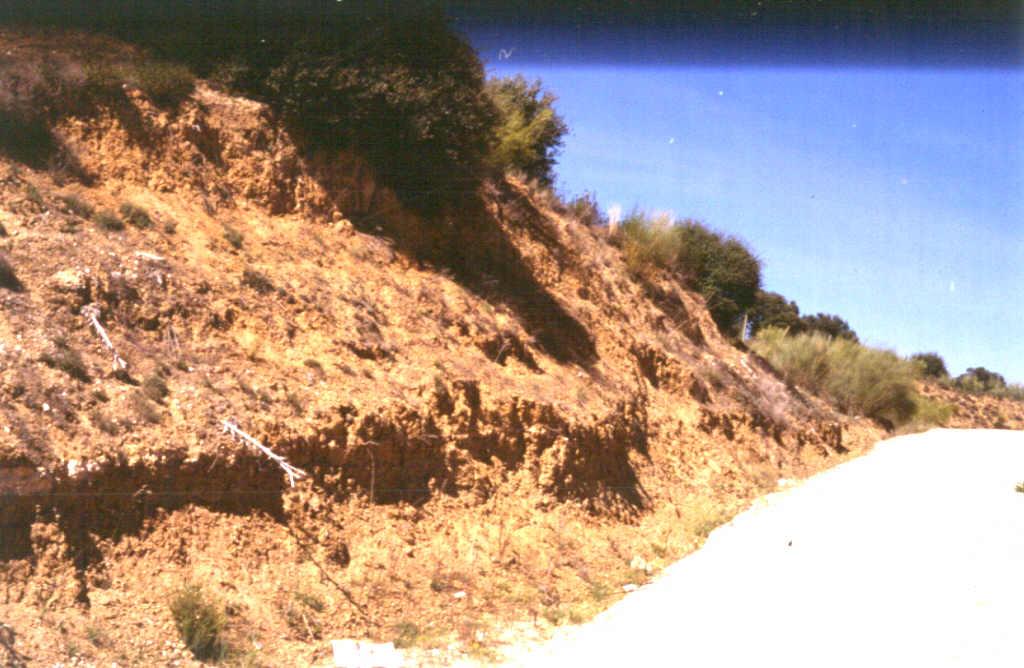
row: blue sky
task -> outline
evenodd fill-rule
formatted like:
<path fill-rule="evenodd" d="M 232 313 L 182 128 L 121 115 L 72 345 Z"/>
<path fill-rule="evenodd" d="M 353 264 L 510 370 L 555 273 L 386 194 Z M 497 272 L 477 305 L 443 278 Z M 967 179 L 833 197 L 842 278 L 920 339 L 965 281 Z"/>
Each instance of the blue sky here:
<path fill-rule="evenodd" d="M 828 312 L 843 316 L 867 343 L 892 349 L 901 354 L 937 350 L 955 375 L 970 366 L 984 366 L 1024 383 L 1024 156 L 1024 72 L 1014 68 L 930 69 L 926 68 L 723 65 L 572 63 L 571 58 L 518 60 L 481 48 L 489 74 L 538 76 L 560 98 L 556 106 L 571 128 L 557 167 L 559 188 L 568 194 L 595 191 L 601 206 L 671 211 L 744 239 L 763 261 L 765 287 L 796 301 L 803 313 Z"/>

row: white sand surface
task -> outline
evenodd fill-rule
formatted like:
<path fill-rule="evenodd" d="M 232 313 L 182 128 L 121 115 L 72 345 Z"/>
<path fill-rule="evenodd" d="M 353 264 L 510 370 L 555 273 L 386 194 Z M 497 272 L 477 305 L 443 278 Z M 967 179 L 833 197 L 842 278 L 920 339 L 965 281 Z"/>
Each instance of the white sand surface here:
<path fill-rule="evenodd" d="M 937 430 L 881 442 L 868 454 L 762 500 L 728 524 L 714 531 L 703 548 L 666 569 L 656 581 L 629 596 L 584 626 L 566 628 L 546 644 L 518 649 L 507 666 L 730 666 L 858 666 L 968 666 L 973 667 L 1024 666 L 1024 495 L 1013 488 L 1024 479 L 1024 432 L 985 430 Z"/>

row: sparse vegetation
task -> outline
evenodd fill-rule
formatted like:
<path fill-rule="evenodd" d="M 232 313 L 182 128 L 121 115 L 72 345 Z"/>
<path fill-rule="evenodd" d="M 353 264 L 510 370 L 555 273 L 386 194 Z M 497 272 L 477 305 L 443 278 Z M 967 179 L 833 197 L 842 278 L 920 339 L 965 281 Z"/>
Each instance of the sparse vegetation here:
<path fill-rule="evenodd" d="M 134 390 L 129 396 L 129 404 L 136 416 L 145 423 L 152 424 L 157 424 L 161 422 L 161 416 L 158 410 L 144 392 L 140 390 Z"/>
<path fill-rule="evenodd" d="M 668 216 L 652 217 L 635 209 L 617 228 L 612 238 L 622 249 L 625 261 L 635 275 L 646 277 L 656 268 L 668 271 L 689 287 L 703 294 L 713 318 L 721 331 L 730 336 L 739 336 L 743 312 L 754 305 L 761 283 L 760 262 L 742 242 L 711 230 L 702 224 L 691 220 L 674 221 Z"/>
<path fill-rule="evenodd" d="M 213 602 L 205 591 L 197 585 L 189 584 L 173 593 L 169 606 L 176 627 L 184 643 L 197 659 L 217 661 L 226 657 L 228 650 L 224 637 L 226 622 L 224 614 L 218 605 Z"/>
<path fill-rule="evenodd" d="M 555 157 L 569 128 L 554 109 L 555 95 L 549 91 L 544 91 L 539 80 L 529 83 L 520 74 L 513 77 L 489 79 L 484 89 L 498 111 L 498 121 L 495 129 L 496 143 L 487 160 L 497 170 L 519 172 L 543 186 L 550 186 L 553 181 Z"/>
<path fill-rule="evenodd" d="M 415 645 L 421 634 L 420 628 L 415 623 L 409 622 L 401 622 L 393 628 L 395 636 L 393 641 L 396 648 L 401 649 L 409 648 Z"/>
<path fill-rule="evenodd" d="M 127 84 L 133 85 L 143 92 L 155 105 L 162 107 L 175 107 L 192 93 L 195 85 L 195 77 L 187 67 L 181 64 L 154 60 L 142 60 L 135 63 L 127 72 L 125 78 Z"/>
<path fill-rule="evenodd" d="M 95 222 L 103 229 L 114 231 L 121 231 L 125 229 L 125 225 L 121 218 L 109 210 L 100 210 L 94 217 Z"/>
<path fill-rule="evenodd" d="M 849 414 L 865 415 L 892 427 L 906 424 L 915 416 L 919 407 L 914 383 L 917 373 L 915 365 L 890 352 L 866 347 L 846 338 L 834 338 L 820 332 L 806 333 L 788 337 L 783 330 L 769 328 L 760 332 L 750 345 L 789 381 L 833 400 L 841 410 Z"/>
<path fill-rule="evenodd" d="M 567 203 L 566 208 L 569 216 L 583 224 L 590 227 L 596 227 L 602 225 L 606 225 L 608 222 L 607 218 L 600 208 L 595 195 L 588 192 L 573 198 Z"/>
<path fill-rule="evenodd" d="M 92 217 L 95 210 L 93 206 L 75 195 L 63 195 L 60 199 L 69 212 L 81 218 L 88 219 Z"/>
<path fill-rule="evenodd" d="M 233 248 L 238 249 L 242 248 L 244 241 L 244 236 L 238 229 L 226 224 L 223 227 L 223 237 Z"/>
<path fill-rule="evenodd" d="M 271 280 L 263 273 L 252 269 L 246 268 L 243 272 L 241 281 L 242 285 L 249 287 L 261 294 L 268 294 L 274 292 L 274 286 Z"/>
<path fill-rule="evenodd" d="M 97 409 L 92 412 L 90 417 L 92 424 L 101 431 L 110 435 L 117 435 L 120 431 L 119 427 L 116 421 L 101 410 Z"/>
<path fill-rule="evenodd" d="M 986 395 L 1020 401 L 1024 401 L 1024 386 L 1016 384 L 1009 384 L 1001 374 L 989 370 L 983 367 L 972 367 L 952 381 L 952 386 L 958 390 L 972 394 Z"/>
<path fill-rule="evenodd" d="M 90 382 L 91 378 L 87 368 L 80 354 L 70 346 L 65 338 L 57 338 L 52 343 L 52 349 L 42 354 L 40 360 L 46 365 L 59 370 L 71 377 L 82 382 Z"/>
<path fill-rule="evenodd" d="M 119 212 L 123 221 L 140 229 L 144 229 L 148 228 L 152 225 L 152 221 L 148 212 L 143 208 L 135 204 L 128 202 L 120 204 Z"/>
<path fill-rule="evenodd" d="M 42 206 L 45 204 L 42 196 L 38 189 L 32 183 L 26 183 L 25 188 L 25 196 L 28 201 L 38 206 Z"/>
<path fill-rule="evenodd" d="M 169 395 L 169 389 L 164 379 L 158 374 L 154 373 L 147 376 L 142 382 L 141 388 L 146 397 L 155 402 L 160 403 Z"/>

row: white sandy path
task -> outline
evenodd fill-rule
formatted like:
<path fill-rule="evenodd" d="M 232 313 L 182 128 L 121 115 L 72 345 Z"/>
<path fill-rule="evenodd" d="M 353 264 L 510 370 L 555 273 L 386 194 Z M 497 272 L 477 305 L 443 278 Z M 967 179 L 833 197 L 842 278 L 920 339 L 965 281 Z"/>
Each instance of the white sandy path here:
<path fill-rule="evenodd" d="M 871 453 L 817 476 L 791 489 L 768 497 L 712 534 L 703 549 L 667 568 L 655 582 L 630 595 L 587 625 L 565 629 L 541 647 L 524 648 L 508 666 L 729 666 L 858 666 L 968 666 L 973 667 L 1024 666 L 1024 494 L 1014 492 L 1015 483 L 1024 480 L 1024 432 L 979 430 L 938 430 L 879 443 Z"/>

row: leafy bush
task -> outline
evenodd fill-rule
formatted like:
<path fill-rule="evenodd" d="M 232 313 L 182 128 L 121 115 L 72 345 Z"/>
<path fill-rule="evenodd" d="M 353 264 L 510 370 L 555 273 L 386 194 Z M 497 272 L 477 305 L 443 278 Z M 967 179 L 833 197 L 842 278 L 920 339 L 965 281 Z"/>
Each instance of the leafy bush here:
<path fill-rule="evenodd" d="M 225 224 L 223 227 L 223 235 L 226 241 L 235 249 L 241 249 L 244 241 L 244 237 L 242 233 L 234 227 Z"/>
<path fill-rule="evenodd" d="M 125 229 L 125 225 L 121 218 L 109 210 L 102 210 L 94 215 L 94 221 L 103 229 L 115 231 L 121 231 Z"/>
<path fill-rule="evenodd" d="M 170 605 L 171 614 L 183 642 L 198 660 L 218 660 L 227 656 L 227 647 L 223 638 L 226 622 L 223 612 L 213 603 L 202 589 L 195 585 L 187 585 L 174 593 Z"/>
<path fill-rule="evenodd" d="M 247 268 L 243 272 L 241 283 L 245 286 L 249 287 L 261 294 L 268 294 L 274 291 L 274 286 L 271 280 L 263 273 L 252 269 Z"/>
<path fill-rule="evenodd" d="M 917 364 L 920 370 L 921 375 L 926 378 L 937 378 L 935 379 L 947 378 L 949 374 L 943 359 L 938 353 L 916 353 L 910 359 Z"/>
<path fill-rule="evenodd" d="M 94 206 L 74 195 L 65 195 L 60 197 L 61 200 L 67 208 L 67 210 L 73 214 L 82 218 L 88 219 L 92 217 L 94 213 Z"/>
<path fill-rule="evenodd" d="M 80 354 L 70 346 L 64 338 L 58 338 L 53 341 L 53 349 L 42 354 L 40 360 L 48 366 L 62 371 L 69 376 L 82 382 L 90 382 L 91 378 L 87 367 Z"/>
<path fill-rule="evenodd" d="M 520 74 L 513 77 L 489 79 L 485 86 L 485 90 L 498 111 L 498 122 L 495 131 L 497 141 L 488 158 L 488 162 L 495 168 L 504 171 L 515 170 L 523 173 L 527 178 L 536 180 L 542 185 L 551 185 L 556 155 L 569 128 L 554 109 L 555 96 L 550 91 L 544 91 L 539 80 L 529 83 Z"/>
<path fill-rule="evenodd" d="M 143 60 L 136 63 L 127 71 L 126 82 L 137 87 L 156 105 L 162 107 L 173 107 L 178 105 L 193 92 L 195 84 L 195 77 L 187 67 L 181 64 L 152 60 Z"/>
<path fill-rule="evenodd" d="M 689 287 L 698 291 L 704 296 L 713 319 L 724 334 L 735 336 L 739 334 L 742 313 L 754 305 L 760 288 L 761 276 L 760 261 L 742 242 L 714 231 L 693 220 L 673 221 L 666 216 L 653 218 L 634 210 L 616 229 L 612 239 L 623 249 L 624 257 L 631 271 L 643 277 L 655 266 L 672 272 Z"/>
<path fill-rule="evenodd" d="M 169 389 L 164 379 L 159 375 L 154 373 L 146 377 L 141 384 L 142 390 L 146 397 L 153 401 L 160 403 L 169 395 Z"/>
<path fill-rule="evenodd" d="M 135 204 L 126 202 L 121 204 L 119 208 L 120 215 L 124 222 L 132 225 L 138 228 L 143 229 L 150 227 L 152 225 L 152 221 L 147 211 L 143 208 Z"/>
<path fill-rule="evenodd" d="M 800 317 L 799 309 L 796 303 L 788 300 L 782 295 L 774 292 L 758 291 L 754 303 L 749 313 L 749 325 L 751 334 L 756 335 L 760 330 L 772 327 L 782 329 L 791 334 L 798 334 L 804 331 L 805 326 Z"/>
<path fill-rule="evenodd" d="M 954 379 L 954 386 L 961 390 L 977 394 L 988 393 L 1006 388 L 1007 384 L 1004 377 L 998 373 L 990 371 L 983 367 L 976 367 L 972 368 L 968 368 L 966 372 Z"/>
<path fill-rule="evenodd" d="M 801 317 L 802 330 L 810 332 L 820 332 L 834 338 L 842 338 L 854 342 L 859 342 L 858 337 L 846 321 L 837 315 L 819 313 L 814 315 L 809 315 Z"/>
<path fill-rule="evenodd" d="M 821 332 L 813 332 L 787 337 L 783 329 L 767 328 L 758 333 L 750 345 L 789 381 L 833 400 L 842 412 L 868 416 L 891 427 L 908 423 L 918 411 L 920 405 L 915 388 L 916 368 L 914 364 L 900 358 L 892 352 L 870 348 L 845 338 L 833 338 Z"/>
<path fill-rule="evenodd" d="M 592 227 L 608 224 L 608 220 L 605 214 L 601 210 L 595 195 L 589 192 L 586 192 L 582 195 L 577 196 L 570 200 L 566 206 L 568 215 L 582 224 Z"/>

